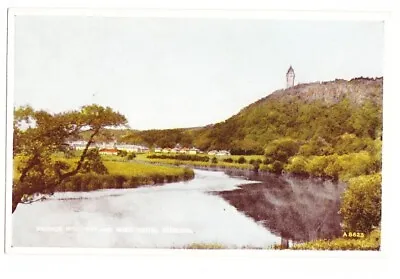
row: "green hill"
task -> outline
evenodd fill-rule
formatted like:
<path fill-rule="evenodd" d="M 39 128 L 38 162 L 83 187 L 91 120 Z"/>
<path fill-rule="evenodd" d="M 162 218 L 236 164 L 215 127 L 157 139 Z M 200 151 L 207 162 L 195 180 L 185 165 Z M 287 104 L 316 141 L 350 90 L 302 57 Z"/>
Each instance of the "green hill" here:
<path fill-rule="evenodd" d="M 205 128 L 197 132 L 193 142 L 198 147 L 204 149 L 229 149 L 236 154 L 263 154 L 268 144 L 277 139 L 285 137 L 306 141 L 319 138 L 328 143 L 333 144 L 344 134 L 353 134 L 359 137 L 367 137 L 373 139 L 380 137 L 382 129 L 382 78 L 374 79 L 358 78 L 350 81 L 337 80 L 330 82 L 303 84 L 284 90 L 279 90 L 248 106 L 235 115 L 223 122 Z"/>
<path fill-rule="evenodd" d="M 293 138 L 301 144 L 307 141 L 318 141 L 327 150 L 343 141 L 342 136 L 348 134 L 364 140 L 381 138 L 382 130 L 382 78 L 356 78 L 349 81 L 339 80 L 304 84 L 300 84 L 288 89 L 278 90 L 244 108 L 237 114 L 222 122 L 202 127 L 182 129 L 151 130 L 141 131 L 128 130 L 120 131 L 109 131 L 113 138 L 126 143 L 143 144 L 150 146 L 171 147 L 179 143 L 184 146 L 194 146 L 203 150 L 222 149 L 231 150 L 231 154 L 264 154 L 267 147 L 275 140 L 282 138 Z"/>

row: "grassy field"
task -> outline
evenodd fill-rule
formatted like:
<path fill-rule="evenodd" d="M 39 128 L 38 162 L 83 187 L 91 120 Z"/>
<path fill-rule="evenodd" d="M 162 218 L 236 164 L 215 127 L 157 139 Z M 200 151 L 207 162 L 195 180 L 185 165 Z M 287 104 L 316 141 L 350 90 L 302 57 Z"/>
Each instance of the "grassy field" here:
<path fill-rule="evenodd" d="M 173 166 L 158 166 L 147 163 L 130 161 L 115 161 L 119 158 L 105 158 L 104 163 L 108 171 L 108 174 L 85 173 L 80 173 L 67 179 L 60 184 L 56 190 L 59 191 L 88 191 L 100 189 L 119 188 L 133 188 L 142 185 L 149 185 L 173 182 L 192 179 L 194 176 L 194 171 L 188 168 Z M 19 175 L 18 166 L 22 158 L 14 159 L 13 170 L 14 179 L 18 179 Z M 68 159 L 57 156 L 57 160 L 65 161 L 73 166 L 78 160 L 78 158 L 70 158 Z"/>
<path fill-rule="evenodd" d="M 252 160 L 260 160 L 262 161 L 265 157 L 261 155 L 254 155 L 242 156 L 238 155 L 224 156 L 218 156 L 200 155 L 203 156 L 209 156 L 209 162 L 199 161 L 182 160 L 172 159 L 148 158 L 149 155 L 153 155 L 156 153 L 147 153 L 145 154 L 137 154 L 136 158 L 135 160 L 147 162 L 168 164 L 173 165 L 183 165 L 203 167 L 215 167 L 226 168 L 249 169 L 254 169 L 253 164 L 248 163 Z M 246 161 L 243 163 L 238 163 L 239 157 L 243 157 Z M 229 158 L 234 162 L 224 162 L 224 160 Z M 216 158 L 217 161 L 212 162 L 213 158 Z M 174 156 L 172 153 L 168 156 Z"/>

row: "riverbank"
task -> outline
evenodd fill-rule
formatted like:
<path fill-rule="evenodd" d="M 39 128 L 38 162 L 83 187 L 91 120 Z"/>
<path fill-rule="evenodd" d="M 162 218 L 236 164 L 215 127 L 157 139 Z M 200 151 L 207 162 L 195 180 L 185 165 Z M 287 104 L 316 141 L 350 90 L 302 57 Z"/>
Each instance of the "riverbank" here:
<path fill-rule="evenodd" d="M 144 185 L 151 185 L 175 182 L 182 181 L 186 181 L 194 178 L 194 173 L 192 169 L 186 167 L 168 166 L 158 166 L 150 164 L 131 161 L 120 161 L 102 160 L 107 170 L 107 174 L 99 174 L 91 172 L 87 173 L 78 173 L 77 175 L 69 177 L 56 187 L 55 191 L 63 192 L 70 191 L 74 192 L 85 191 L 90 191 L 102 189 L 111 189 L 134 188 Z M 19 159 L 15 159 L 14 162 L 14 179 L 17 179 L 19 175 L 18 166 Z M 71 165 L 79 159 L 76 158 L 62 159 Z"/>
<path fill-rule="evenodd" d="M 134 160 L 145 162 L 155 163 L 159 163 L 178 166 L 184 166 L 200 168 L 228 169 L 250 170 L 254 170 L 256 165 L 260 165 L 262 161 L 262 155 L 255 155 L 239 156 L 237 155 L 216 157 L 207 155 L 173 155 L 175 154 L 170 155 L 150 153 L 151 154 L 137 154 L 136 159 Z M 184 160 L 179 158 L 185 158 Z"/>

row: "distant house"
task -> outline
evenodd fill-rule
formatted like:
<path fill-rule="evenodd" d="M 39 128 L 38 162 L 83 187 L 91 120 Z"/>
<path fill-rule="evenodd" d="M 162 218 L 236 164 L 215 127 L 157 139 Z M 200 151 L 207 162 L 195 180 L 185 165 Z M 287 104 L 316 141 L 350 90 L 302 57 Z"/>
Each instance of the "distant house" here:
<path fill-rule="evenodd" d="M 162 152 L 162 148 L 156 147 L 154 150 L 155 153 L 161 153 Z"/>
<path fill-rule="evenodd" d="M 173 148 L 172 150 L 171 148 L 171 153 L 179 153 L 180 151 L 181 150 L 177 148 Z"/>
<path fill-rule="evenodd" d="M 208 155 L 212 155 L 213 156 L 217 154 L 219 152 L 216 150 L 211 150 L 213 151 L 209 151 L 208 154 Z"/>
<path fill-rule="evenodd" d="M 200 150 L 196 148 L 193 148 L 189 149 L 188 153 L 192 155 L 194 155 L 200 153 Z"/>
<path fill-rule="evenodd" d="M 119 150 L 121 150 L 129 152 L 142 153 L 150 151 L 148 150 L 150 149 L 144 146 L 139 145 L 123 144 L 119 144 L 115 147 Z"/>
<path fill-rule="evenodd" d="M 175 150 L 176 149 L 180 150 L 182 147 L 178 142 L 175 146 Z"/>
<path fill-rule="evenodd" d="M 189 151 L 189 149 L 187 148 L 182 148 L 180 151 L 181 154 L 187 154 Z"/>
<path fill-rule="evenodd" d="M 82 150 L 86 148 L 87 142 L 88 141 L 71 141 L 73 142 L 68 142 L 68 145 L 72 148 L 70 149 L 77 150 Z M 94 148 L 96 147 L 95 144 L 92 143 L 89 147 L 90 148 Z"/>
<path fill-rule="evenodd" d="M 166 153 L 170 153 L 171 152 L 171 148 L 165 148 L 161 150 L 163 151 L 161 152 Z"/>
<path fill-rule="evenodd" d="M 225 150 L 220 150 L 214 155 L 221 156 L 230 156 L 231 154 L 229 151 Z"/>
<path fill-rule="evenodd" d="M 103 148 L 99 150 L 99 154 L 104 155 L 116 155 L 118 154 L 118 150 L 115 148 L 109 149 L 111 148 Z"/>

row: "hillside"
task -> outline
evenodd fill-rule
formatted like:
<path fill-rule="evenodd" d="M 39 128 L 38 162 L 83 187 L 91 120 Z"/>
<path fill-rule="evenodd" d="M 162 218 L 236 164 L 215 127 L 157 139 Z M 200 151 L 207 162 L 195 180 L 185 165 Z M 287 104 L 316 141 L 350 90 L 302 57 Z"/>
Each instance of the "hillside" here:
<path fill-rule="evenodd" d="M 318 137 L 333 145 L 338 137 L 346 133 L 374 139 L 381 135 L 382 121 L 382 78 L 372 79 L 359 78 L 349 81 L 337 80 L 329 82 L 301 84 L 288 89 L 276 91 L 269 95 L 244 108 L 238 113 L 225 121 L 199 131 L 193 143 L 203 149 L 230 149 L 237 154 L 263 154 L 265 148 L 271 141 L 284 137 L 288 137 L 303 141 Z"/>
<path fill-rule="evenodd" d="M 228 149 L 234 154 L 264 154 L 265 147 L 274 140 L 284 137 L 289 137 L 301 141 L 305 141 L 317 138 L 331 145 L 335 145 L 339 137 L 344 134 L 353 134 L 357 137 L 375 139 L 381 135 L 382 123 L 382 96 L 383 78 L 356 78 L 349 81 L 340 80 L 302 84 L 286 89 L 278 90 L 244 108 L 237 114 L 222 122 L 197 128 L 137 131 L 110 131 L 114 138 L 124 142 L 151 146 L 170 147 L 178 143 L 185 146 L 195 146 L 203 150 L 220 149 Z"/>

